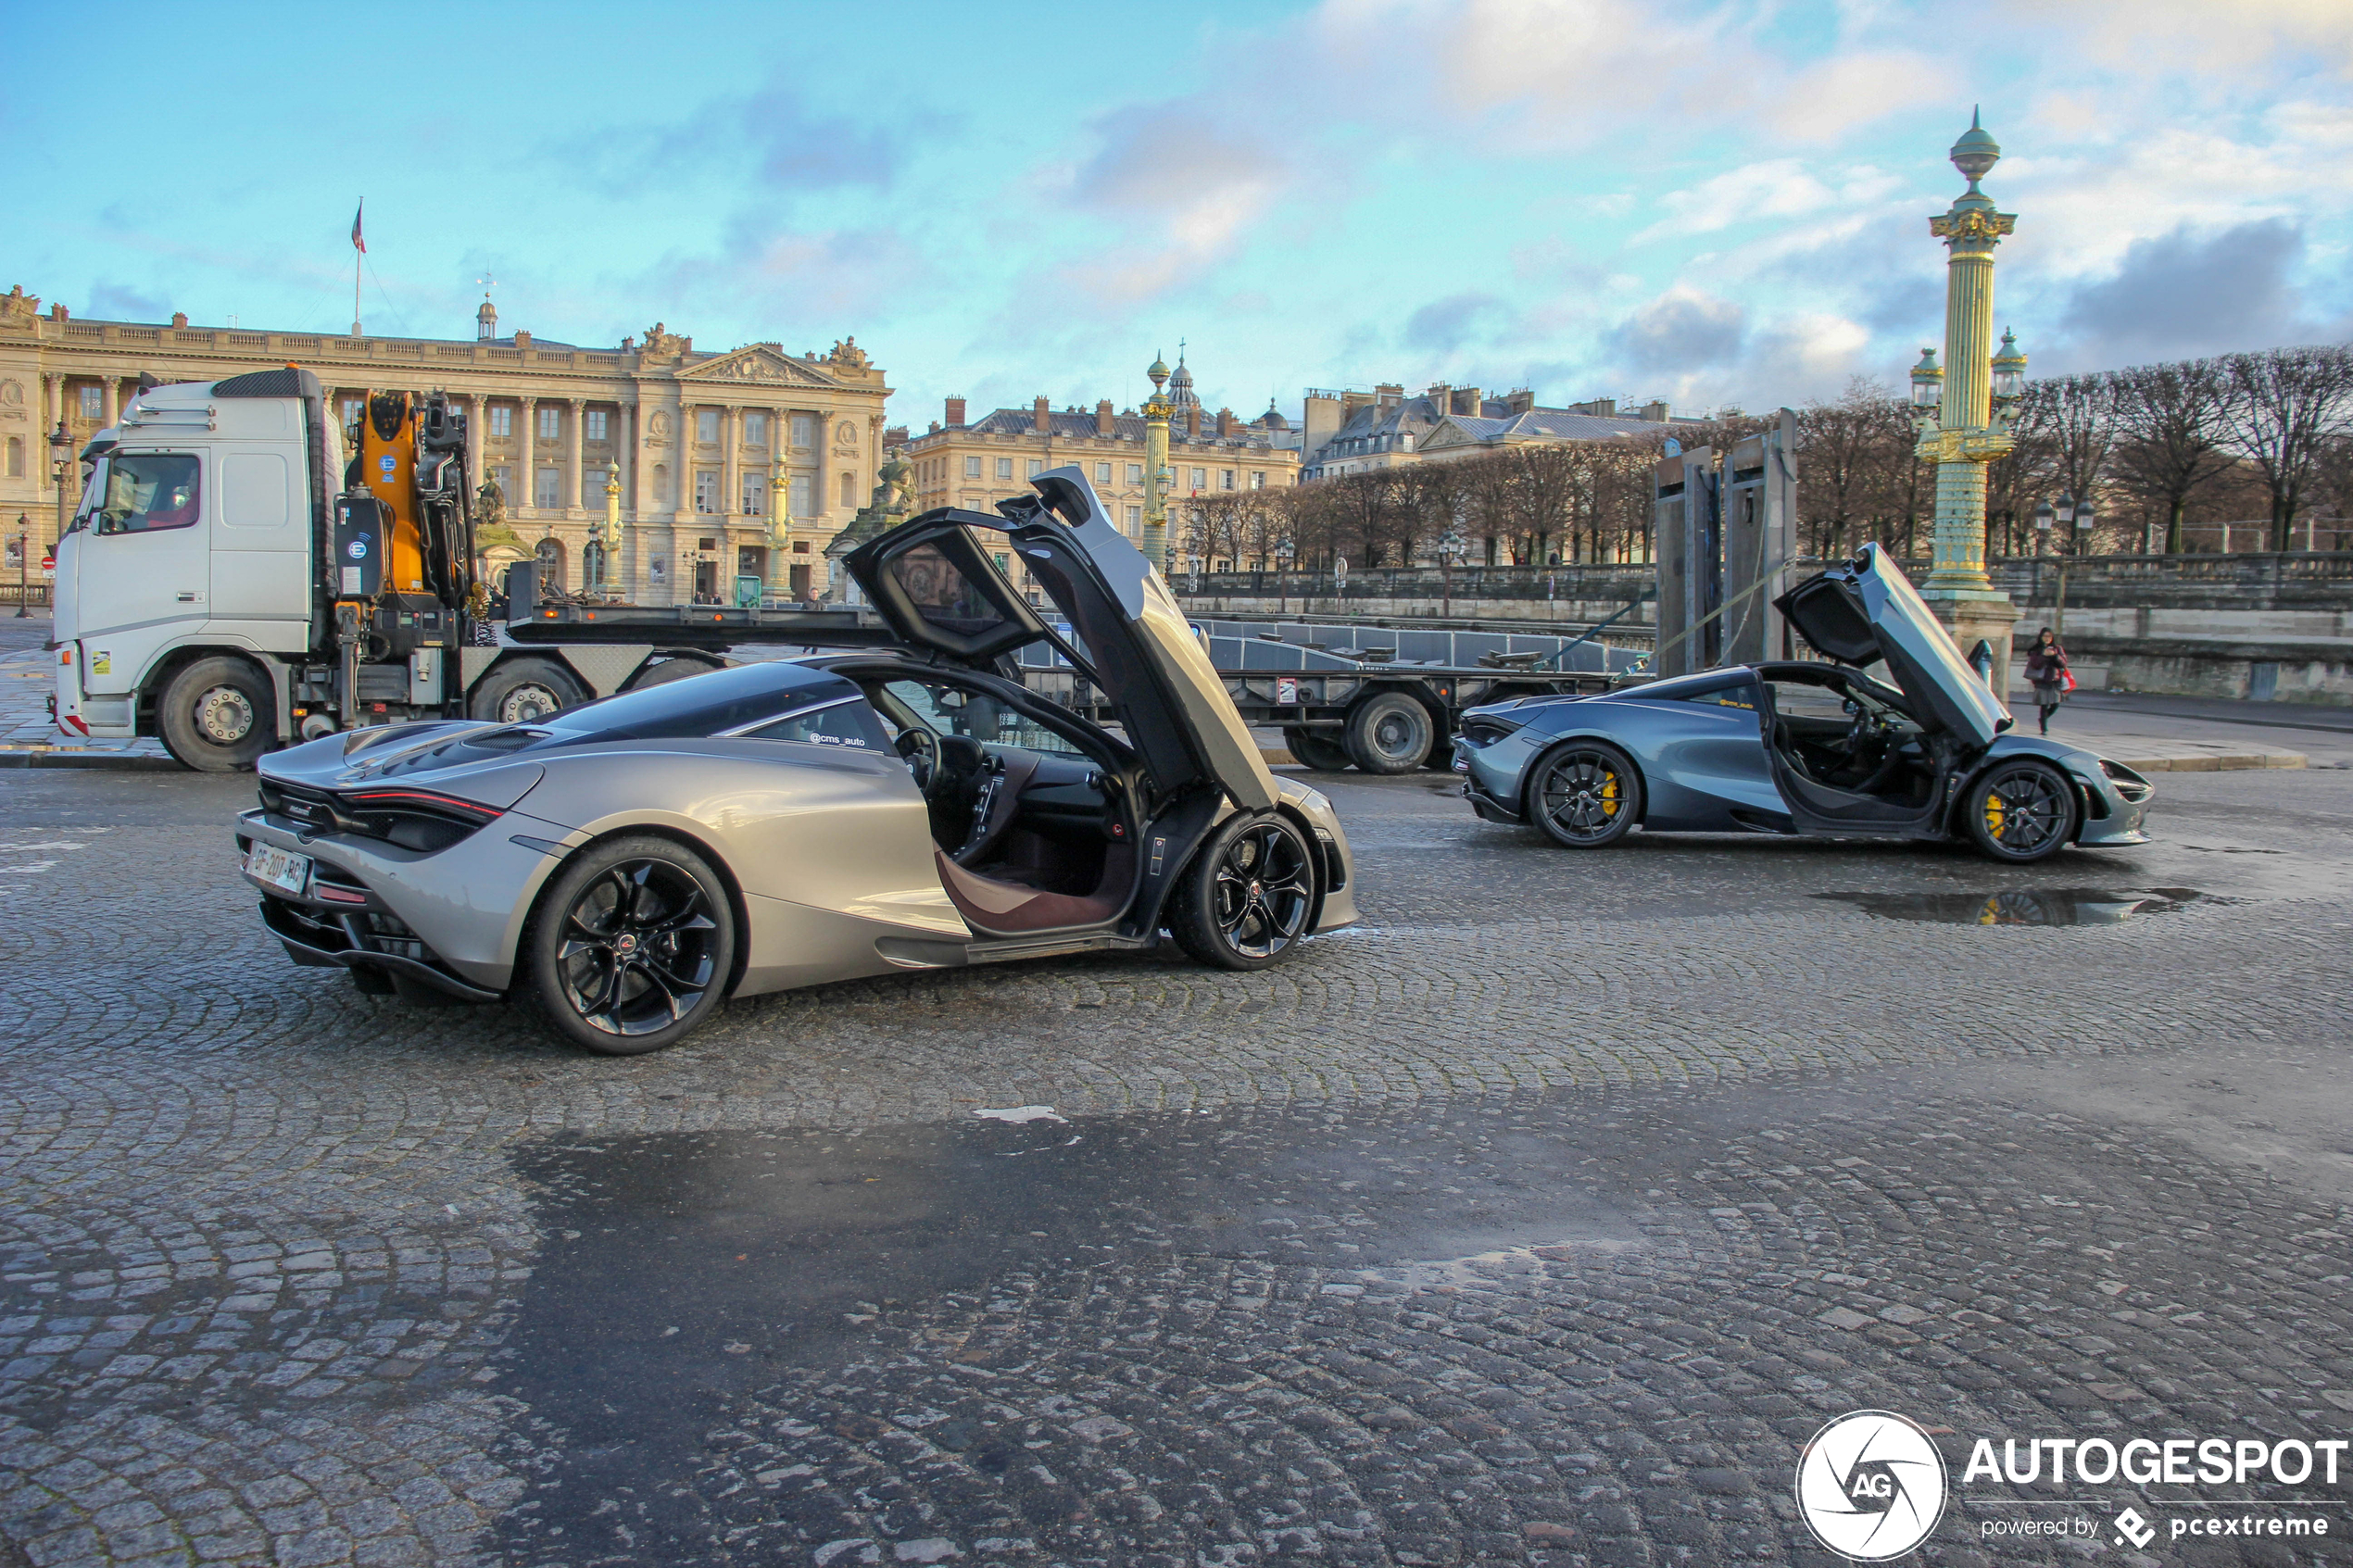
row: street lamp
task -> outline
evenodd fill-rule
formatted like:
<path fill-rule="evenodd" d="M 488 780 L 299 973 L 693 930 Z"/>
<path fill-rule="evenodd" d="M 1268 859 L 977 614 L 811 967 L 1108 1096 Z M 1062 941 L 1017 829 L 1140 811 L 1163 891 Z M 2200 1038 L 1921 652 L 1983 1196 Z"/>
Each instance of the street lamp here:
<path fill-rule="evenodd" d="M 2050 501 L 2045 500 L 2039 504 L 2032 514 L 2038 556 L 2048 553 L 2049 534 L 2055 521 L 2055 510 Z"/>
<path fill-rule="evenodd" d="M 2088 553 L 2091 541 L 2089 531 L 2095 527 L 2097 521 L 2095 508 L 2087 498 L 2077 506 L 2073 523 L 2077 532 L 2075 552 L 2079 554 Z"/>
<path fill-rule="evenodd" d="M 1944 371 L 1936 362 L 1936 350 L 1931 347 L 1923 347 L 1921 358 L 1910 373 L 1910 400 L 1916 426 L 1923 436 L 1935 429 L 1943 393 Z"/>
<path fill-rule="evenodd" d="M 1997 427 L 2006 425 L 2023 393 L 2028 357 L 2018 347 L 2013 331 L 2006 328 L 2000 345 L 2000 352 L 1990 360 L 1991 378 L 1990 397 Z"/>
<path fill-rule="evenodd" d="M 1295 553 L 1295 547 L 1290 538 L 1286 536 L 1279 539 L 1276 545 L 1275 553 L 1277 563 L 1278 591 L 1278 621 L 1287 611 L 1287 573 L 1290 568 Z"/>
<path fill-rule="evenodd" d="M 19 519 L 19 608 L 15 617 L 20 619 L 29 618 L 29 516 L 20 512 Z"/>
<path fill-rule="evenodd" d="M 48 439 L 52 460 L 53 477 L 57 497 L 57 519 L 53 539 L 61 543 L 70 516 L 66 480 L 73 466 L 73 439 L 61 414 Z"/>
<path fill-rule="evenodd" d="M 1451 526 L 1439 542 L 1441 568 L 1442 590 L 1441 619 L 1451 619 L 1451 568 L 1453 560 L 1466 552 L 1466 545 L 1457 530 Z"/>

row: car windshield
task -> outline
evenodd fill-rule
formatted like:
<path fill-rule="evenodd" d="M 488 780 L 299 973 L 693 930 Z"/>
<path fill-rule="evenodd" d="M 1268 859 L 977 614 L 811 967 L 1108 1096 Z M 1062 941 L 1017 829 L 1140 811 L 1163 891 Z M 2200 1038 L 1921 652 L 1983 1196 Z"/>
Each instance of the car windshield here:
<path fill-rule="evenodd" d="M 934 545 L 920 545 L 891 558 L 886 568 L 926 622 L 971 637 L 996 632 L 1004 622 L 1003 614 L 980 585 L 972 582 Z"/>
<path fill-rule="evenodd" d="M 537 723 L 568 740 L 593 738 L 690 738 L 715 735 L 824 702 L 859 695 L 854 685 L 838 676 L 795 663 L 775 660 L 722 670 L 623 694 L 550 715 Z"/>

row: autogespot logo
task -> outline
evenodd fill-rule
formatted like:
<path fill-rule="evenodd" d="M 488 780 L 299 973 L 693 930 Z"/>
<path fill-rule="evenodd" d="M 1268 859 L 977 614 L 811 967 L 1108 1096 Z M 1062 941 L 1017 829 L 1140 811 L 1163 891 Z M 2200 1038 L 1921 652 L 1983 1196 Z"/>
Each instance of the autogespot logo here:
<path fill-rule="evenodd" d="M 1813 1436 L 1801 1454 L 1796 1477 L 1796 1501 L 1810 1529 L 1828 1549 L 1855 1562 L 1880 1562 L 1906 1554 L 1924 1540 L 1936 1526 L 1947 1500 L 1948 1478 L 1942 1457 L 1926 1431 L 1904 1416 L 1882 1411 L 1859 1411 L 1830 1422 Z"/>

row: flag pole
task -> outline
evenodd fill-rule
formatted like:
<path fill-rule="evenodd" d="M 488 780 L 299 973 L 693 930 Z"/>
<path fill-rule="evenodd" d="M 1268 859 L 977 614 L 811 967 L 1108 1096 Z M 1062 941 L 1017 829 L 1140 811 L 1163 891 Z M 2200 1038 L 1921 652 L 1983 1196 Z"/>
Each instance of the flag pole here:
<path fill-rule="evenodd" d="M 355 252 L 355 285 L 354 316 L 350 335 L 355 338 L 362 336 L 361 311 L 361 270 L 365 248 L 362 225 L 364 198 L 356 212 L 351 239 Z"/>

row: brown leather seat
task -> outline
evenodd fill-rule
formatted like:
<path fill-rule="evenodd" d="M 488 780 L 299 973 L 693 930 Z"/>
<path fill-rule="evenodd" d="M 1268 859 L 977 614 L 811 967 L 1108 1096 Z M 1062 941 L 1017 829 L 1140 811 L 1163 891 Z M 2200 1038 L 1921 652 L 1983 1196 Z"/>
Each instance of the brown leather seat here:
<path fill-rule="evenodd" d="M 1122 910 L 1132 881 L 1133 851 L 1125 845 L 1112 847 L 1105 854 L 1102 878 L 1095 894 L 1082 897 L 1042 890 L 970 871 L 936 847 L 935 856 L 944 888 L 969 925 L 988 935 L 1013 935 L 1107 922 Z"/>

